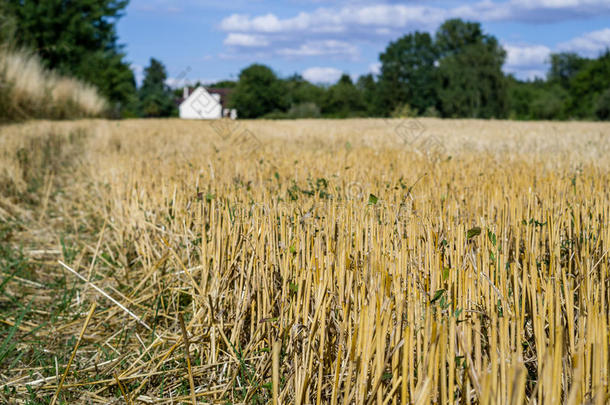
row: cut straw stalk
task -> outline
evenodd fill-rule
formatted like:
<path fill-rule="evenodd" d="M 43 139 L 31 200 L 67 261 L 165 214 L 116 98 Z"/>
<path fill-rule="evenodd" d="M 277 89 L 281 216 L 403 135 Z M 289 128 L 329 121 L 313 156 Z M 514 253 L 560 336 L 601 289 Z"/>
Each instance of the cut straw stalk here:
<path fill-rule="evenodd" d="M 114 378 L 93 381 L 96 372 L 110 376 L 116 370 L 124 387 L 135 383 L 139 388 L 126 392 L 135 401 L 192 403 L 192 391 L 176 396 L 185 379 L 184 355 L 174 351 L 186 343 L 176 314 L 192 315 L 186 326 L 198 358 L 191 352 L 191 375 L 199 391 L 195 394 L 211 401 L 333 404 L 481 403 L 489 400 L 502 405 L 517 401 L 604 401 L 608 392 L 610 126 L 598 123 L 556 124 L 425 120 L 429 130 L 438 134 L 451 150 L 453 158 L 431 161 L 390 143 L 394 134 L 384 120 L 243 123 L 266 143 L 257 159 L 242 158 L 233 150 L 208 150 L 209 142 L 217 138 L 211 127 L 176 120 L 27 124 L 3 129 L 1 172 L 20 190 L 28 190 L 25 174 L 44 176 L 49 168 L 44 154 L 27 156 L 29 164 L 23 168 L 23 150 L 44 150 L 44 145 L 59 138 L 40 138 L 41 133 L 73 132 L 81 125 L 96 134 L 88 139 L 81 159 L 69 150 L 70 172 L 57 171 L 52 186 L 42 186 L 41 196 L 51 188 L 44 231 L 33 216 L 27 225 L 32 247 L 46 252 L 69 214 L 76 241 L 86 247 L 77 259 L 86 266 L 72 268 L 105 279 L 91 280 L 126 307 L 148 309 L 151 318 L 122 316 L 114 301 L 87 330 L 117 361 L 101 369 L 78 370 L 81 380 L 61 385 L 80 395 L 75 401 L 113 402 L 119 389 Z M 59 316 L 51 329 L 43 323 L 50 316 L 48 308 L 36 309 L 18 332 L 31 345 L 33 335 L 51 332 L 56 340 L 78 334 L 82 322 Z M 17 401 L 28 401 L 28 356 L 8 355 L 17 366 L 2 372 L 15 388 Z M 34 283 L 15 278 L 6 283 L 7 288 L 33 289 L 44 306 L 56 296 L 45 277 L 54 272 L 38 272 Z M 0 199 L 2 217 L 27 217 L 25 210 L 8 199 Z M 364 200 L 342 198 L 346 183 L 359 182 Z M 138 334 L 141 320 L 155 319 L 154 330 L 164 339 Z M 39 389 L 52 394 L 58 387 L 36 376 Z M 273 342 L 283 342 L 281 365 L 272 351 Z M 53 199 L 55 188 L 70 182 L 70 192 Z M 100 349 L 90 354 L 92 362 L 104 356 Z M 540 148 L 557 147 L 561 152 L 540 153 Z M 402 338 L 405 344 L 391 356 L 392 349 Z M 468 237 L 468 229 L 480 228 L 480 234 Z M 43 267 L 48 265 L 43 255 L 34 259 Z M 60 358 L 51 344 L 44 351 Z"/>
<path fill-rule="evenodd" d="M 89 285 L 102 295 L 120 308 L 133 318 L 140 324 L 150 331 L 152 331 L 152 329 L 136 315 L 101 289 L 78 273 L 67 265 L 61 261 L 58 261 L 59 264 L 83 281 Z"/>
<path fill-rule="evenodd" d="M 191 398 L 192 404 L 196 405 L 197 402 L 196 397 L 194 381 L 191 366 L 192 363 L 190 353 L 190 343 L 185 323 L 182 314 L 179 313 L 178 316 L 182 333 L 185 350 L 185 356 L 187 367 Z"/>
<path fill-rule="evenodd" d="M 64 373 L 52 399 L 51 405 L 55 405 L 64 382 L 77 351 L 83 337 L 86 329 L 92 317 L 96 307 L 96 303 L 95 300 L 92 304 L 88 314 L 86 318 L 74 348 L 71 356 L 65 369 Z"/>
<path fill-rule="evenodd" d="M 273 405 L 280 405 L 279 398 L 280 394 L 279 392 L 280 370 L 280 363 L 279 365 L 280 358 L 280 354 L 282 345 L 281 341 L 274 341 L 272 349 L 272 387 Z"/>

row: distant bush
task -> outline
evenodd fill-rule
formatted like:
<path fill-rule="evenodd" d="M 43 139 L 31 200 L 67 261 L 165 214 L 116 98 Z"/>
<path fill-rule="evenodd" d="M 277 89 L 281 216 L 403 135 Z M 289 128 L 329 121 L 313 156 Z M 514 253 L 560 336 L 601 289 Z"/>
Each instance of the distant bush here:
<path fill-rule="evenodd" d="M 288 118 L 294 119 L 313 118 L 319 118 L 321 115 L 321 111 L 319 107 L 315 103 L 311 102 L 306 102 L 300 104 L 294 105 L 290 108 L 287 114 Z"/>
<path fill-rule="evenodd" d="M 279 110 L 275 110 L 273 111 L 268 113 L 262 116 L 261 118 L 265 119 L 276 120 L 283 119 L 287 119 L 289 118 L 286 112 L 284 112 Z"/>
<path fill-rule="evenodd" d="M 433 106 L 429 106 L 425 111 L 423 115 L 425 117 L 435 118 L 439 118 L 441 116 L 439 111 Z"/>
<path fill-rule="evenodd" d="M 597 99 L 595 110 L 595 113 L 598 119 L 603 120 L 610 120 L 610 89 L 605 90 Z"/>
<path fill-rule="evenodd" d="M 415 117 L 418 115 L 416 110 L 411 107 L 410 105 L 405 103 L 405 104 L 398 105 L 391 114 L 392 119 L 393 118 L 410 118 Z"/>
<path fill-rule="evenodd" d="M 100 116 L 106 109 L 106 101 L 99 94 L 96 88 L 75 79 L 61 76 L 44 68 L 36 55 L 23 51 L 17 51 L 4 48 L 0 50 L 0 121 L 12 121 L 33 118 L 66 119 Z"/>
<path fill-rule="evenodd" d="M 564 119 L 565 117 L 565 111 L 566 101 L 568 96 L 565 90 L 557 86 L 553 86 L 548 89 L 540 90 L 534 99 L 531 103 L 531 108 L 532 118 L 541 120 Z"/>

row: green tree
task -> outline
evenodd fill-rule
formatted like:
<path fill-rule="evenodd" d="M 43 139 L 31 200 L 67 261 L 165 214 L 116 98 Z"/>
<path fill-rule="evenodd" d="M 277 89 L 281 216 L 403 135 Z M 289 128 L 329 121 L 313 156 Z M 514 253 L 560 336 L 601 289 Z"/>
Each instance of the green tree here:
<path fill-rule="evenodd" d="M 206 87 L 213 88 L 234 88 L 237 86 L 237 82 L 232 80 L 223 80 L 209 85 Z"/>
<path fill-rule="evenodd" d="M 544 83 L 544 86 L 539 87 L 533 96 L 531 103 L 531 118 L 541 120 L 565 119 L 568 94 L 566 90 L 558 84 L 554 84 Z"/>
<path fill-rule="evenodd" d="M 610 88 L 601 93 L 597 99 L 595 109 L 595 113 L 598 119 L 603 120 L 610 120 Z"/>
<path fill-rule="evenodd" d="M 140 113 L 146 117 L 166 117 L 175 115 L 176 109 L 174 102 L 174 98 L 171 89 L 166 85 L 167 75 L 164 65 L 157 59 L 151 57 L 149 66 L 145 67 L 144 74 L 145 74 L 142 85 L 138 92 L 140 103 Z"/>
<path fill-rule="evenodd" d="M 568 89 L 572 79 L 589 61 L 589 59 L 584 58 L 575 53 L 567 53 L 555 53 L 550 55 L 550 68 L 547 77 L 548 81 L 561 85 L 563 88 Z"/>
<path fill-rule="evenodd" d="M 289 104 L 283 83 L 269 67 L 258 64 L 254 64 L 241 71 L 238 83 L 231 97 L 231 105 L 236 108 L 240 117 L 247 118 L 257 118 L 275 111 L 285 111 Z"/>
<path fill-rule="evenodd" d="M 474 22 L 466 22 L 460 19 L 451 19 L 444 22 L 437 30 L 435 40 L 436 48 L 440 55 L 444 57 L 455 54 L 460 53 L 465 49 L 474 44 L 496 40 L 493 37 L 485 35 L 482 30 L 480 23 Z"/>
<path fill-rule="evenodd" d="M 547 85 L 546 81 L 542 80 L 538 78 L 532 81 L 522 81 L 510 76 L 507 79 L 508 84 L 509 118 L 513 119 L 526 120 L 533 119 L 534 114 L 532 110 L 532 101 L 538 98 L 539 93 L 543 91 Z"/>
<path fill-rule="evenodd" d="M 28 47 L 40 55 L 47 67 L 63 74 L 74 76 L 97 86 L 103 94 L 112 102 L 124 105 L 131 101 L 135 90 L 133 74 L 118 44 L 115 26 L 129 0 L 3 0 L 8 12 L 15 20 L 17 45 Z"/>
<path fill-rule="evenodd" d="M 289 104 L 293 106 L 308 103 L 312 103 L 319 107 L 323 102 L 325 94 L 325 89 L 322 87 L 311 83 L 306 80 L 299 74 L 295 74 L 284 80 L 284 84 L 287 94 Z"/>
<path fill-rule="evenodd" d="M 0 2 L 0 49 L 5 48 L 12 47 L 15 39 L 15 33 L 17 28 L 15 19 L 12 14 L 9 13 L 9 9 L 7 4 Z"/>
<path fill-rule="evenodd" d="M 407 103 L 420 112 L 424 111 L 429 107 L 437 104 L 435 88 L 435 62 L 437 58 L 437 51 L 432 38 L 428 33 L 415 32 L 406 35 L 394 42 L 390 43 L 384 52 L 380 55 L 381 67 L 381 73 L 379 83 L 382 97 L 380 102 L 387 114 L 399 105 Z"/>
<path fill-rule="evenodd" d="M 436 36 L 436 43 L 440 56 L 438 72 L 439 82 L 438 94 L 443 115 L 450 117 L 474 117 L 479 118 L 502 117 L 506 116 L 508 109 L 507 82 L 502 70 L 502 66 L 506 57 L 506 53 L 495 37 L 483 33 L 478 23 L 464 22 L 458 19 L 446 21 L 439 29 Z"/>
<path fill-rule="evenodd" d="M 363 101 L 366 107 L 366 115 L 370 117 L 373 116 L 383 116 L 385 112 L 381 106 L 380 95 L 381 97 L 379 86 L 372 74 L 368 74 L 366 75 L 360 76 L 356 84 L 357 89 L 361 93 Z"/>
<path fill-rule="evenodd" d="M 599 57 L 585 64 L 585 66 L 574 75 L 570 82 L 570 103 L 568 109 L 570 116 L 581 118 L 594 118 L 596 113 L 596 107 L 595 103 L 603 92 L 610 88 L 610 50 Z"/>
<path fill-rule="evenodd" d="M 323 114 L 330 117 L 345 118 L 353 116 L 365 116 L 366 107 L 362 95 L 353 83 L 349 75 L 343 74 L 337 83 L 329 88 L 326 94 L 325 100 L 322 107 Z"/>

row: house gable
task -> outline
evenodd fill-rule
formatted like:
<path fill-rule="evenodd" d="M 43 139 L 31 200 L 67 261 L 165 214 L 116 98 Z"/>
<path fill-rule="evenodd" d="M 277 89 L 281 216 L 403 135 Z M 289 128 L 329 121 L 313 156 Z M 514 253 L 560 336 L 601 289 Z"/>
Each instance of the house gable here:
<path fill-rule="evenodd" d="M 180 104 L 179 109 L 180 117 L 186 119 L 217 119 L 222 118 L 222 113 L 221 94 L 211 94 L 204 88 L 200 86 L 197 88 Z"/>

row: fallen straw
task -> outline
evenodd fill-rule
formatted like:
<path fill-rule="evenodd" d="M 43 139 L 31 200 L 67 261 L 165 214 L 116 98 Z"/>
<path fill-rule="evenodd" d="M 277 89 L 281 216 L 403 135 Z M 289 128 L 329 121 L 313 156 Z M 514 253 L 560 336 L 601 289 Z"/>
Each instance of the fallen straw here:
<path fill-rule="evenodd" d="M 117 385 L 118 386 L 123 397 L 127 405 L 131 405 L 132 403 L 131 399 L 129 397 L 126 392 L 126 390 L 115 372 L 114 375 L 115 380 Z"/>
<path fill-rule="evenodd" d="M 80 279 L 88 284 L 101 294 L 119 307 L 136 320 L 143 326 L 150 331 L 152 331 L 152 329 L 136 315 L 101 289 L 89 281 L 67 265 L 61 261 L 58 261 L 63 267 L 71 272 Z"/>
<path fill-rule="evenodd" d="M 55 405 L 56 402 L 64 382 L 76 353 L 82 339 L 84 335 L 86 329 L 94 312 L 96 306 L 96 302 L 93 302 L 77 341 L 73 351 L 60 382 L 58 386 L 51 402 L 51 405 Z"/>
<path fill-rule="evenodd" d="M 183 336 L 183 340 L 185 347 L 185 356 L 187 364 L 187 368 L 189 379 L 190 391 L 192 404 L 195 405 L 197 404 L 194 382 L 191 366 L 190 345 L 188 334 L 182 314 L 178 314 L 181 329 Z"/>

